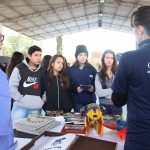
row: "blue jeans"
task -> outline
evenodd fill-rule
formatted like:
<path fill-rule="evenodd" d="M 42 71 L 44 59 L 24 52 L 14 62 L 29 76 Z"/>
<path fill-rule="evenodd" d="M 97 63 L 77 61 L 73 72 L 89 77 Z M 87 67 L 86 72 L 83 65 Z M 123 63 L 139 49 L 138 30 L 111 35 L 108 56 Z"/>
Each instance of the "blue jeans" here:
<path fill-rule="evenodd" d="M 24 118 L 28 117 L 28 116 L 36 114 L 36 115 L 40 115 L 41 113 L 41 109 L 28 109 L 15 105 L 14 105 L 12 109 L 12 120 L 14 121 Z"/>
<path fill-rule="evenodd" d="M 81 104 L 75 103 L 74 106 L 74 112 L 80 112 L 80 109 L 84 106 L 86 106 Z"/>

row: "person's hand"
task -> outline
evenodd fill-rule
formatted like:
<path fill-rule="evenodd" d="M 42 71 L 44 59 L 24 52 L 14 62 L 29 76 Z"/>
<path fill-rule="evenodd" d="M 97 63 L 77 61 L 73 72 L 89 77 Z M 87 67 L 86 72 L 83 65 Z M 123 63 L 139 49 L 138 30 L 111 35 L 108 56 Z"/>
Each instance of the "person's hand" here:
<path fill-rule="evenodd" d="M 77 86 L 77 92 L 80 93 L 84 90 L 79 86 L 78 88 Z"/>
<path fill-rule="evenodd" d="M 94 91 L 94 87 L 92 85 L 91 88 L 88 89 L 89 92 L 93 92 Z"/>

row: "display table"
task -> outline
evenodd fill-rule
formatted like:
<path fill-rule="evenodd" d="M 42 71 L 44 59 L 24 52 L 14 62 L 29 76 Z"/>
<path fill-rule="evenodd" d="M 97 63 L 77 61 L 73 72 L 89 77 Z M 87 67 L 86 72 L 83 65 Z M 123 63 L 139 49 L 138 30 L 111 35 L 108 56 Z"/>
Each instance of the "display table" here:
<path fill-rule="evenodd" d="M 117 136 L 116 131 L 109 129 L 104 127 L 104 133 L 102 137 L 100 137 L 96 134 L 94 130 L 92 130 L 89 136 L 92 137 L 103 140 L 110 141 L 118 143 L 117 144 L 116 150 L 123 150 L 124 148 L 124 141 L 123 141 Z M 29 138 L 20 138 L 16 137 L 14 138 L 16 142 L 16 139 L 18 144 L 16 150 L 18 150 L 31 141 L 31 139 Z M 65 123 L 63 117 L 56 117 L 57 120 L 61 121 L 61 124 L 54 128 L 49 131 L 53 132 L 58 132 L 60 133 L 62 129 L 63 128 Z"/>

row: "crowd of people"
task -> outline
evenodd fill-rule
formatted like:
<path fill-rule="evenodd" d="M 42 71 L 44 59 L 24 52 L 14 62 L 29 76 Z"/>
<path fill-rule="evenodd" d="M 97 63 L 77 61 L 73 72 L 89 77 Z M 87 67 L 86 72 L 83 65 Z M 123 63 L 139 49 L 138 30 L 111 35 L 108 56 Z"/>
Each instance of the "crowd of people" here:
<path fill-rule="evenodd" d="M 117 108 L 113 104 L 111 100 L 111 96 L 112 92 L 111 88 L 114 78 L 116 70 L 116 64 L 115 53 L 109 49 L 105 51 L 102 57 L 102 66 L 101 71 L 97 73 L 96 69 L 88 62 L 88 51 L 86 45 L 79 45 L 76 47 L 75 56 L 76 59 L 73 65 L 70 68 L 68 65 L 65 57 L 57 54 L 52 57 L 48 55 L 44 56 L 42 61 L 42 49 L 35 45 L 28 48 L 28 56 L 24 59 L 23 55 L 19 52 L 14 52 L 14 53 L 6 70 L 6 74 L 8 75 L 12 98 L 12 117 L 13 121 L 21 119 L 33 114 L 41 114 L 42 110 L 46 113 L 52 111 L 67 112 L 71 112 L 71 110 L 75 112 L 80 112 L 81 108 L 91 103 L 96 103 L 96 96 L 100 97 L 99 98 L 100 105 L 104 105 L 106 109 L 104 113 L 107 114 L 122 114 L 121 108 Z M 106 104 L 101 101 L 105 100 Z"/>
<path fill-rule="evenodd" d="M 56 111 L 61 114 L 67 112 L 79 112 L 82 107 L 91 103 L 96 103 L 96 99 L 98 98 L 99 104 L 105 108 L 104 114 L 122 115 L 122 106 L 127 104 L 127 136 L 125 144 L 125 150 L 148 150 L 150 147 L 150 101 L 149 97 L 150 88 L 149 84 L 150 80 L 150 6 L 143 6 L 133 13 L 131 17 L 131 23 L 138 46 L 137 50 L 124 53 L 121 58 L 119 65 L 117 65 L 115 54 L 112 50 L 107 50 L 103 53 L 101 61 L 101 69 L 97 72 L 95 68 L 88 61 L 88 48 L 84 45 L 77 45 L 75 52 L 75 63 L 70 67 L 67 62 L 65 57 L 57 54 L 53 56 L 47 55 L 42 59 L 42 49 L 35 45 L 28 48 L 28 56 L 24 58 L 23 54 L 15 51 L 6 70 L 6 74 L 0 70 L 0 99 L 1 103 L 0 108 L 0 118 L 6 118 L 0 122 L 0 149 L 13 149 L 14 146 L 13 139 L 11 116 L 13 121 L 15 121 L 29 116 L 30 115 L 41 115 L 42 110 L 46 116 L 52 111 Z M 4 37 L 1 36 L 1 42 L 3 42 Z M 11 103 L 12 105 L 12 111 L 11 108 Z"/>

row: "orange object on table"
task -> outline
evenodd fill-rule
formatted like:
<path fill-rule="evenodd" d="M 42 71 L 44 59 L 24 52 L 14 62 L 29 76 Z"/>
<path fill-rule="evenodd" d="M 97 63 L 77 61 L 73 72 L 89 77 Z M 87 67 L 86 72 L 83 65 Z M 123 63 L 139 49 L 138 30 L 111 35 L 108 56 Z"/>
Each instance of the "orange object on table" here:
<path fill-rule="evenodd" d="M 126 134 L 127 128 L 124 128 L 122 129 L 118 131 L 117 130 L 117 135 L 122 139 L 120 140 L 125 140 L 126 138 Z"/>

